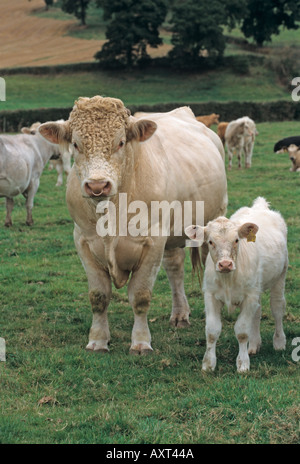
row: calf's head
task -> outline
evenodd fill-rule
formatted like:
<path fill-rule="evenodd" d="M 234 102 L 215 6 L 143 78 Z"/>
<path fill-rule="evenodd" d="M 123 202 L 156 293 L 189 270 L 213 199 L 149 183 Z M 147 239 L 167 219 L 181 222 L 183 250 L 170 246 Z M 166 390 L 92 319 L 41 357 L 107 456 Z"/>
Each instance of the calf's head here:
<path fill-rule="evenodd" d="M 117 194 L 122 183 L 123 177 L 130 171 L 133 161 L 135 147 L 133 142 L 142 142 L 148 139 L 155 131 L 157 126 L 154 122 L 146 120 L 133 122 L 129 111 L 119 99 L 97 96 L 91 98 L 79 98 L 75 103 L 68 121 L 63 123 L 49 122 L 41 125 L 39 131 L 46 139 L 53 143 L 63 143 L 70 144 L 74 157 L 75 168 L 81 182 L 82 196 L 99 200 L 106 199 Z"/>
<path fill-rule="evenodd" d="M 242 225 L 238 225 L 224 217 L 220 217 L 210 222 L 204 227 L 197 225 L 192 225 L 186 228 L 185 232 L 188 237 L 193 240 L 197 240 L 200 247 L 204 242 L 208 244 L 210 254 L 215 266 L 215 271 L 223 273 L 228 273 L 234 271 L 236 268 L 236 262 L 238 254 L 240 240 L 245 239 L 248 241 L 255 241 L 255 236 L 258 230 L 258 226 L 253 223 L 245 223 Z"/>

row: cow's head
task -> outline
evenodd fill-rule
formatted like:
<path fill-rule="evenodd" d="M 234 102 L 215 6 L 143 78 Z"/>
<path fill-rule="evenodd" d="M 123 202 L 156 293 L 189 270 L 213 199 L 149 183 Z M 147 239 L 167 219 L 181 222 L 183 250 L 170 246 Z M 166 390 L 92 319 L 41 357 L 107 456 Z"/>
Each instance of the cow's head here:
<path fill-rule="evenodd" d="M 23 134 L 27 134 L 34 135 L 36 134 L 38 129 L 41 124 L 40 122 L 35 122 L 37 123 L 33 123 L 30 127 L 22 127 L 21 131 Z"/>
<path fill-rule="evenodd" d="M 220 217 L 210 222 L 204 227 L 197 225 L 193 225 L 186 228 L 185 232 L 188 237 L 193 240 L 198 240 L 199 246 L 200 246 L 205 242 L 208 244 L 211 257 L 215 265 L 215 271 L 223 273 L 228 273 L 236 269 L 236 261 L 238 254 L 240 239 L 247 239 L 247 241 L 255 241 L 255 236 L 258 230 L 258 226 L 253 223 L 245 223 L 242 225 L 238 225 L 224 217 Z"/>
<path fill-rule="evenodd" d="M 293 144 L 292 144 L 287 147 L 287 148 L 289 155 L 289 157 L 295 168 L 299 168 L 300 166 L 300 149 L 297 145 Z"/>
<path fill-rule="evenodd" d="M 142 142 L 148 139 L 155 131 L 157 126 L 154 122 L 146 120 L 140 120 L 136 122 L 131 121 L 130 113 L 121 100 L 107 97 L 96 96 L 92 98 L 79 98 L 75 103 L 68 121 L 61 123 L 48 122 L 40 126 L 39 131 L 46 139 L 53 143 L 66 143 L 71 144 L 76 170 L 80 180 L 83 196 L 99 200 L 106 199 L 117 194 L 122 183 L 123 177 L 133 164 L 134 149 L 133 142 Z"/>

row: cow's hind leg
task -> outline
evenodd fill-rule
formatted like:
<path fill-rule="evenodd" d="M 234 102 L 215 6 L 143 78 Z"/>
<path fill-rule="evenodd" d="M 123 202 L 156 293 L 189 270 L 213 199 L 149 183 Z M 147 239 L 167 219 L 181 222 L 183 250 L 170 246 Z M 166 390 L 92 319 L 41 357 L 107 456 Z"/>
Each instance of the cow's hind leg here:
<path fill-rule="evenodd" d="M 108 322 L 107 311 L 111 296 L 111 282 L 109 274 L 105 271 L 101 269 L 91 253 L 87 242 L 80 236 L 79 232 L 75 228 L 74 235 L 74 239 L 77 251 L 84 267 L 88 279 L 89 291 L 89 297 L 93 314 L 92 323 L 89 334 L 89 341 L 86 347 L 87 351 L 100 352 L 109 352 L 108 346 L 110 339 L 110 335 Z"/>
<path fill-rule="evenodd" d="M 27 212 L 26 225 L 31 226 L 33 225 L 32 211 L 34 203 L 34 198 L 37 191 L 40 183 L 39 179 L 35 179 L 33 180 L 32 180 L 27 190 L 23 194 L 23 195 L 26 199 L 26 208 Z"/>
<path fill-rule="evenodd" d="M 283 318 L 285 311 L 286 306 L 286 302 L 284 294 L 285 287 L 286 267 L 276 283 L 271 289 L 270 294 L 270 301 L 271 309 L 273 316 L 275 320 L 275 330 L 273 338 L 273 345 L 275 350 L 284 350 L 286 346 L 286 337 L 283 330 Z"/>
<path fill-rule="evenodd" d="M 13 209 L 14 203 L 14 202 L 13 198 L 10 198 L 6 197 L 6 212 L 5 227 L 10 227 L 12 226 L 12 222 L 11 215 Z"/>
<path fill-rule="evenodd" d="M 170 324 L 175 327 L 185 327 L 190 325 L 189 320 L 190 310 L 185 293 L 184 286 L 184 269 L 185 249 L 179 248 L 164 251 L 163 265 L 166 271 L 172 291 L 172 311 L 170 320 Z"/>

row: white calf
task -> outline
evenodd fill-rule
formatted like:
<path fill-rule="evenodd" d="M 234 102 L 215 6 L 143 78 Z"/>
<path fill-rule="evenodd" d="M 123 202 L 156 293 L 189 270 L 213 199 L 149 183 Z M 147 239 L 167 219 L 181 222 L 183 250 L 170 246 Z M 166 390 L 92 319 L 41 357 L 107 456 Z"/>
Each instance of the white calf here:
<path fill-rule="evenodd" d="M 239 353 L 237 359 L 237 370 L 241 372 L 249 370 L 250 366 L 249 354 L 255 354 L 261 346 L 260 327 L 261 308 L 260 297 L 263 292 L 270 288 L 271 300 L 271 309 L 276 325 L 273 341 L 274 348 L 278 350 L 285 349 L 286 338 L 283 330 L 282 321 L 285 310 L 285 299 L 284 295 L 285 279 L 288 263 L 287 238 L 287 227 L 282 217 L 279 213 L 269 209 L 268 204 L 264 198 L 260 197 L 254 201 L 252 208 L 245 207 L 238 210 L 229 220 L 224 217 L 220 217 L 208 223 L 206 227 L 197 226 L 190 226 L 186 229 L 186 233 L 190 238 L 199 240 L 199 246 L 204 242 L 208 243 L 209 249 L 204 276 L 204 283 L 203 287 L 205 298 L 206 326 L 206 336 L 207 346 L 202 366 L 203 370 L 214 370 L 216 365 L 216 344 L 221 332 L 221 309 L 225 303 L 231 312 L 238 306 L 241 311 L 235 326 L 235 333 L 239 343 Z"/>

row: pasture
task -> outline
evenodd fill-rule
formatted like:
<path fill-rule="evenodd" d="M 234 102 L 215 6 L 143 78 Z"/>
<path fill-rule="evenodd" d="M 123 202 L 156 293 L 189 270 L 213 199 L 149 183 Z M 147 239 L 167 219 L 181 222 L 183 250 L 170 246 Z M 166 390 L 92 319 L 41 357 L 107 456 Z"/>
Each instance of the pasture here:
<path fill-rule="evenodd" d="M 229 215 L 241 206 L 250 205 L 257 196 L 264 196 L 284 217 L 288 226 L 289 267 L 286 284 L 287 312 L 283 322 L 288 344 L 285 352 L 274 352 L 272 344 L 274 322 L 270 312 L 268 295 L 264 295 L 261 330 L 263 343 L 259 354 L 251 358 L 251 371 L 243 375 L 236 373 L 235 360 L 238 348 L 233 329 L 236 316 L 223 312 L 223 330 L 217 346 L 218 364 L 214 375 L 201 372 L 201 363 L 205 350 L 204 315 L 203 298 L 196 278 L 192 278 L 190 259 L 187 252 L 185 275 L 186 291 L 192 311 L 190 328 L 174 329 L 169 326 L 171 294 L 165 272 L 161 270 L 155 285 L 149 318 L 154 354 L 141 357 L 129 356 L 129 349 L 133 315 L 127 299 L 126 289 L 114 290 L 109 310 L 111 337 L 110 353 L 106 355 L 85 352 L 91 318 L 86 277 L 73 244 L 73 225 L 65 205 L 65 187 L 55 188 L 56 173 L 45 168 L 33 211 L 34 227 L 26 228 L 24 199 L 18 196 L 12 217 L 13 228 L 4 228 L 4 200 L 0 199 L 1 210 L 0 233 L 1 287 L 0 334 L 6 341 L 6 362 L 0 362 L 0 443 L 103 444 L 281 443 L 290 444 L 299 442 L 299 363 L 292 361 L 292 340 L 300 335 L 300 218 L 299 214 L 300 192 L 300 175 L 289 172 L 290 164 L 287 154 L 274 155 L 272 146 L 279 139 L 299 132 L 299 122 L 259 123 L 252 169 L 238 171 L 235 157 L 232 171 L 228 173 Z"/>

